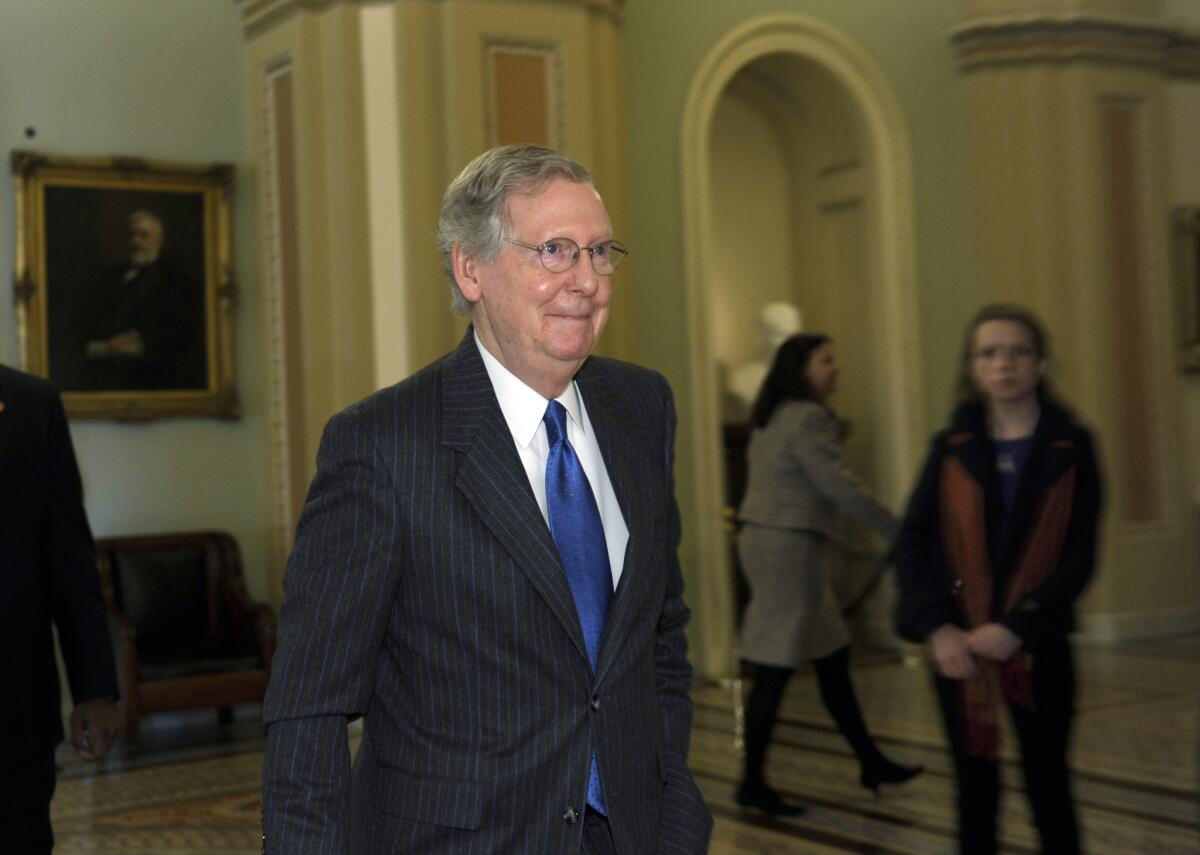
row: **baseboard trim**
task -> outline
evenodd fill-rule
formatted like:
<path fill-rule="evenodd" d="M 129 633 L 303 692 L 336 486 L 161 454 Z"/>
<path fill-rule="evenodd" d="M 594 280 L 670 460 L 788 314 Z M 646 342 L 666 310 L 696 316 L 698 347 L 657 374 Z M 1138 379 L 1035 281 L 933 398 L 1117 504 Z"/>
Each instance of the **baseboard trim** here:
<path fill-rule="evenodd" d="M 1091 643 L 1112 643 L 1181 634 L 1200 631 L 1200 607 L 1189 606 L 1179 608 L 1105 614 L 1091 614 L 1082 616 L 1076 638 L 1081 641 Z"/>

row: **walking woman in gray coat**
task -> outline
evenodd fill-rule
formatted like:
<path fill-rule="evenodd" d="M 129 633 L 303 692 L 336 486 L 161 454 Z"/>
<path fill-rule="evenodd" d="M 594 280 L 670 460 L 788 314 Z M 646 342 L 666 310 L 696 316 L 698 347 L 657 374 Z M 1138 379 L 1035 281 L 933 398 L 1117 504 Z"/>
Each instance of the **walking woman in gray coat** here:
<path fill-rule="evenodd" d="M 798 815 L 803 809 L 787 802 L 764 780 L 765 759 L 785 686 L 799 664 L 813 662 L 823 702 L 859 760 L 861 785 L 877 792 L 879 784 L 905 782 L 922 771 L 922 767 L 896 764 L 883 755 L 866 729 L 849 674 L 849 638 L 826 569 L 842 535 L 842 517 L 850 515 L 891 543 L 898 528 L 897 519 L 843 463 L 839 421 L 824 402 L 836 389 L 839 367 L 829 338 L 820 334 L 798 334 L 782 343 L 752 410 L 753 431 L 748 450 L 748 484 L 740 510 L 739 558 L 751 592 L 742 627 L 740 655 L 754 666 L 754 683 L 745 711 L 746 754 L 743 778 L 736 794 L 737 803 L 775 815 Z"/>

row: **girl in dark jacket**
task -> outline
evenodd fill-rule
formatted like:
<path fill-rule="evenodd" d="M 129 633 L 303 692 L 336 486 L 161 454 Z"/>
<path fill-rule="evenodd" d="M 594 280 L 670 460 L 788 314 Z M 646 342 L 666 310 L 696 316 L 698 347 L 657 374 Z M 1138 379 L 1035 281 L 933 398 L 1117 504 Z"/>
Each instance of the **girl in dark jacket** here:
<path fill-rule="evenodd" d="M 1081 851 L 1066 758 L 1075 694 L 1073 662 L 1067 636 L 1074 626 L 1073 603 L 1092 575 L 1101 490 L 1091 436 L 1053 396 L 1043 375 L 1048 355 L 1046 337 L 1039 322 L 1026 309 L 995 304 L 978 312 L 965 333 L 957 408 L 948 427 L 936 435 L 897 538 L 896 560 L 900 589 L 899 626 L 904 638 L 929 644 L 936 687 L 956 765 L 960 848 L 971 855 L 997 852 L 999 724 L 1005 706 L 1010 711 L 1020 747 L 1026 788 L 1044 852 L 1068 855 Z"/>

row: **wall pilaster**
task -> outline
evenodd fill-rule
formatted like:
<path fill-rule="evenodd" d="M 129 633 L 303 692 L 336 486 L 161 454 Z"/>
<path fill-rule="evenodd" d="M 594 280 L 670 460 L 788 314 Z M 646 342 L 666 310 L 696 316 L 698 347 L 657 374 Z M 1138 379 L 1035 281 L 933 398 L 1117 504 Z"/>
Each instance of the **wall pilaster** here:
<path fill-rule="evenodd" d="M 1059 356 L 1052 368 L 1064 396 L 1097 431 L 1107 489 L 1100 571 L 1084 604 L 1096 633 L 1114 635 L 1137 617 L 1193 609 L 1200 596 L 1197 537 L 1189 487 L 1179 460 L 1184 427 L 1177 403 L 1180 387 L 1168 240 L 1170 221 L 1166 85 L 1174 77 L 1195 75 L 1196 37 L 1165 18 L 1159 0 L 968 0 L 951 38 L 958 57 L 968 126 L 974 288 L 980 302 L 999 300 L 1026 303 L 1048 322 Z"/>

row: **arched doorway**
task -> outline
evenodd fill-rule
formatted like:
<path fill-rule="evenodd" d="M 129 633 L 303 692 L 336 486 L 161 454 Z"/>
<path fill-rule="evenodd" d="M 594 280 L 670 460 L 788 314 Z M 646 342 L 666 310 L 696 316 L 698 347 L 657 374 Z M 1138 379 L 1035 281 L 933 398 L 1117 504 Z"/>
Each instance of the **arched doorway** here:
<path fill-rule="evenodd" d="M 869 56 L 843 34 L 823 22 L 803 16 L 771 15 L 750 20 L 718 42 L 701 64 L 685 103 L 681 137 L 686 313 L 691 411 L 683 414 L 690 439 L 698 494 L 693 519 L 686 521 L 702 566 L 692 568 L 700 632 L 693 653 L 700 672 L 715 678 L 733 673 L 737 600 L 724 511 L 728 498 L 723 465 L 725 422 L 737 416 L 724 387 L 731 368 L 761 355 L 754 317 L 762 304 L 780 299 L 800 306 L 806 329 L 819 328 L 835 337 L 847 379 L 836 406 L 857 425 L 848 449 L 853 463 L 894 505 L 906 489 L 920 441 L 912 202 L 908 135 L 894 94 Z"/>

